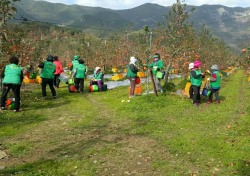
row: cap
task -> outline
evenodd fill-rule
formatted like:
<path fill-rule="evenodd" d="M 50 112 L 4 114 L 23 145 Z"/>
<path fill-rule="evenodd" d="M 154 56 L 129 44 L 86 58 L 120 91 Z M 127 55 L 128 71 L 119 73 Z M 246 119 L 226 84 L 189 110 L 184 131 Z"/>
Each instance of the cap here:
<path fill-rule="evenodd" d="M 54 59 L 55 58 L 51 55 L 48 55 L 47 60 L 48 61 L 53 61 Z"/>
<path fill-rule="evenodd" d="M 194 63 L 194 67 L 200 67 L 201 66 L 201 62 L 198 60 L 197 59 Z"/>
<path fill-rule="evenodd" d="M 219 70 L 219 68 L 217 64 L 213 64 L 215 65 L 212 65 L 211 69 L 214 70 Z"/>
<path fill-rule="evenodd" d="M 80 57 L 81 56 L 75 55 L 74 58 L 74 60 L 78 60 Z"/>

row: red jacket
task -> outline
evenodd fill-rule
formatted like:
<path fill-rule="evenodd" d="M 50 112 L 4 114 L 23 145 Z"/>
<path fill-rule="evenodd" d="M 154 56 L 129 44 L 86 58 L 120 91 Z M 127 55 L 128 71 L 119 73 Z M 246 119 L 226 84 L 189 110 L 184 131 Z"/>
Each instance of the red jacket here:
<path fill-rule="evenodd" d="M 56 67 L 55 73 L 53 74 L 62 74 L 60 73 L 64 72 L 64 70 L 61 62 L 59 59 L 54 61 L 53 62 Z"/>

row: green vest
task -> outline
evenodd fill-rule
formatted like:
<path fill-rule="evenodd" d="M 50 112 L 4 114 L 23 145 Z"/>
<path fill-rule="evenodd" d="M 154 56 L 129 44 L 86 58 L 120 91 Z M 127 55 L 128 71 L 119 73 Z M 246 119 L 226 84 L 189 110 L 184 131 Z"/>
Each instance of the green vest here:
<path fill-rule="evenodd" d="M 221 84 L 221 79 L 219 71 L 214 71 L 213 74 L 216 74 L 216 81 L 212 82 L 211 80 L 210 85 L 212 88 L 220 88 Z"/>
<path fill-rule="evenodd" d="M 155 76 L 157 72 L 159 68 L 161 70 L 162 70 L 164 66 L 164 64 L 162 60 L 163 59 L 160 59 L 156 62 L 154 62 L 149 65 L 151 68 L 152 66 L 152 71 Z"/>
<path fill-rule="evenodd" d="M 54 79 L 54 74 L 56 67 L 53 63 L 54 62 L 46 61 L 44 62 L 44 66 L 40 74 L 40 76 L 41 78 Z"/>
<path fill-rule="evenodd" d="M 127 73 L 127 77 L 132 78 L 136 78 L 137 76 L 137 71 L 135 74 L 131 69 L 129 64 L 128 66 Z"/>
<path fill-rule="evenodd" d="M 73 60 L 72 63 L 73 66 L 72 71 L 75 72 L 77 67 L 79 64 L 78 60 Z"/>
<path fill-rule="evenodd" d="M 85 78 L 86 68 L 86 66 L 82 64 L 78 64 L 76 67 L 76 78 Z"/>
<path fill-rule="evenodd" d="M 99 74 L 94 73 L 94 79 L 97 80 L 101 80 L 101 76 L 104 74 L 101 72 L 97 73 Z"/>
<path fill-rule="evenodd" d="M 190 74 L 190 77 L 191 85 L 199 86 L 197 87 L 201 86 L 202 82 L 202 77 L 197 78 L 197 79 L 192 76 L 192 74 Z M 200 75 L 201 74 L 201 70 L 194 70 L 196 73 L 196 75 Z"/>
<path fill-rule="evenodd" d="M 21 82 L 20 83 L 20 78 L 22 70 L 21 69 L 18 65 L 14 64 L 8 64 L 10 65 L 6 65 L 4 75 L 3 83 L 8 84 L 20 84 Z"/>

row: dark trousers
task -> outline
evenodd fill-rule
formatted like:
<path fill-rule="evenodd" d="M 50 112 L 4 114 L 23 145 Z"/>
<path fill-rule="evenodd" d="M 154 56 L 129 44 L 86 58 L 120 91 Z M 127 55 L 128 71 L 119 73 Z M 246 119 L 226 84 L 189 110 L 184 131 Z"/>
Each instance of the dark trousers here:
<path fill-rule="evenodd" d="M 198 86 L 192 85 L 193 91 L 193 103 L 200 103 L 200 86 Z"/>
<path fill-rule="evenodd" d="M 4 84 L 3 86 L 3 90 L 1 98 L 1 107 L 5 107 L 5 105 L 7 98 L 8 93 L 12 88 L 12 90 L 14 94 L 15 101 L 14 104 L 14 108 L 15 110 L 19 110 L 20 108 L 20 89 L 21 85 L 9 84 Z"/>
<path fill-rule="evenodd" d="M 191 100 L 193 97 L 194 92 L 193 89 L 192 84 L 189 89 L 189 94 Z"/>
<path fill-rule="evenodd" d="M 84 78 L 76 78 L 75 81 L 75 86 L 77 90 L 78 91 L 83 92 L 84 86 Z"/>
<path fill-rule="evenodd" d="M 58 88 L 59 88 L 60 80 L 59 78 L 60 74 L 55 74 L 54 77 L 54 86 Z"/>
<path fill-rule="evenodd" d="M 217 101 L 220 100 L 219 93 L 219 89 L 211 89 L 211 92 L 209 96 L 209 101 L 212 101 L 213 97 L 214 94 Z"/>
<path fill-rule="evenodd" d="M 136 86 L 135 81 L 136 78 L 129 78 L 130 82 L 130 96 L 134 96 L 135 86 Z"/>
<path fill-rule="evenodd" d="M 42 85 L 41 83 L 42 87 L 42 93 L 43 97 L 46 97 L 47 96 L 46 89 L 47 83 L 49 85 L 52 95 L 52 96 L 56 96 L 56 92 L 54 87 L 53 86 L 53 79 L 42 78 Z"/>

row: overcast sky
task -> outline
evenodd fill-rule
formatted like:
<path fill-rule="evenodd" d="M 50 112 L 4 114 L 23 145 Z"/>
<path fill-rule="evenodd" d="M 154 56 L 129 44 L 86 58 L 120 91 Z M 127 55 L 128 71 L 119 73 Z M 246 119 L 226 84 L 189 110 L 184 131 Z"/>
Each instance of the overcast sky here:
<path fill-rule="evenodd" d="M 44 0 L 46 1 L 56 3 L 61 3 L 70 5 L 72 4 L 76 4 L 86 6 L 97 7 L 101 7 L 113 9 L 129 9 L 147 3 L 153 3 L 158 4 L 164 6 L 173 6 L 171 5 L 177 1 L 175 0 Z M 185 0 L 185 4 L 199 6 L 205 4 L 209 4 L 211 5 L 218 4 L 230 7 L 250 7 L 250 0 Z"/>

